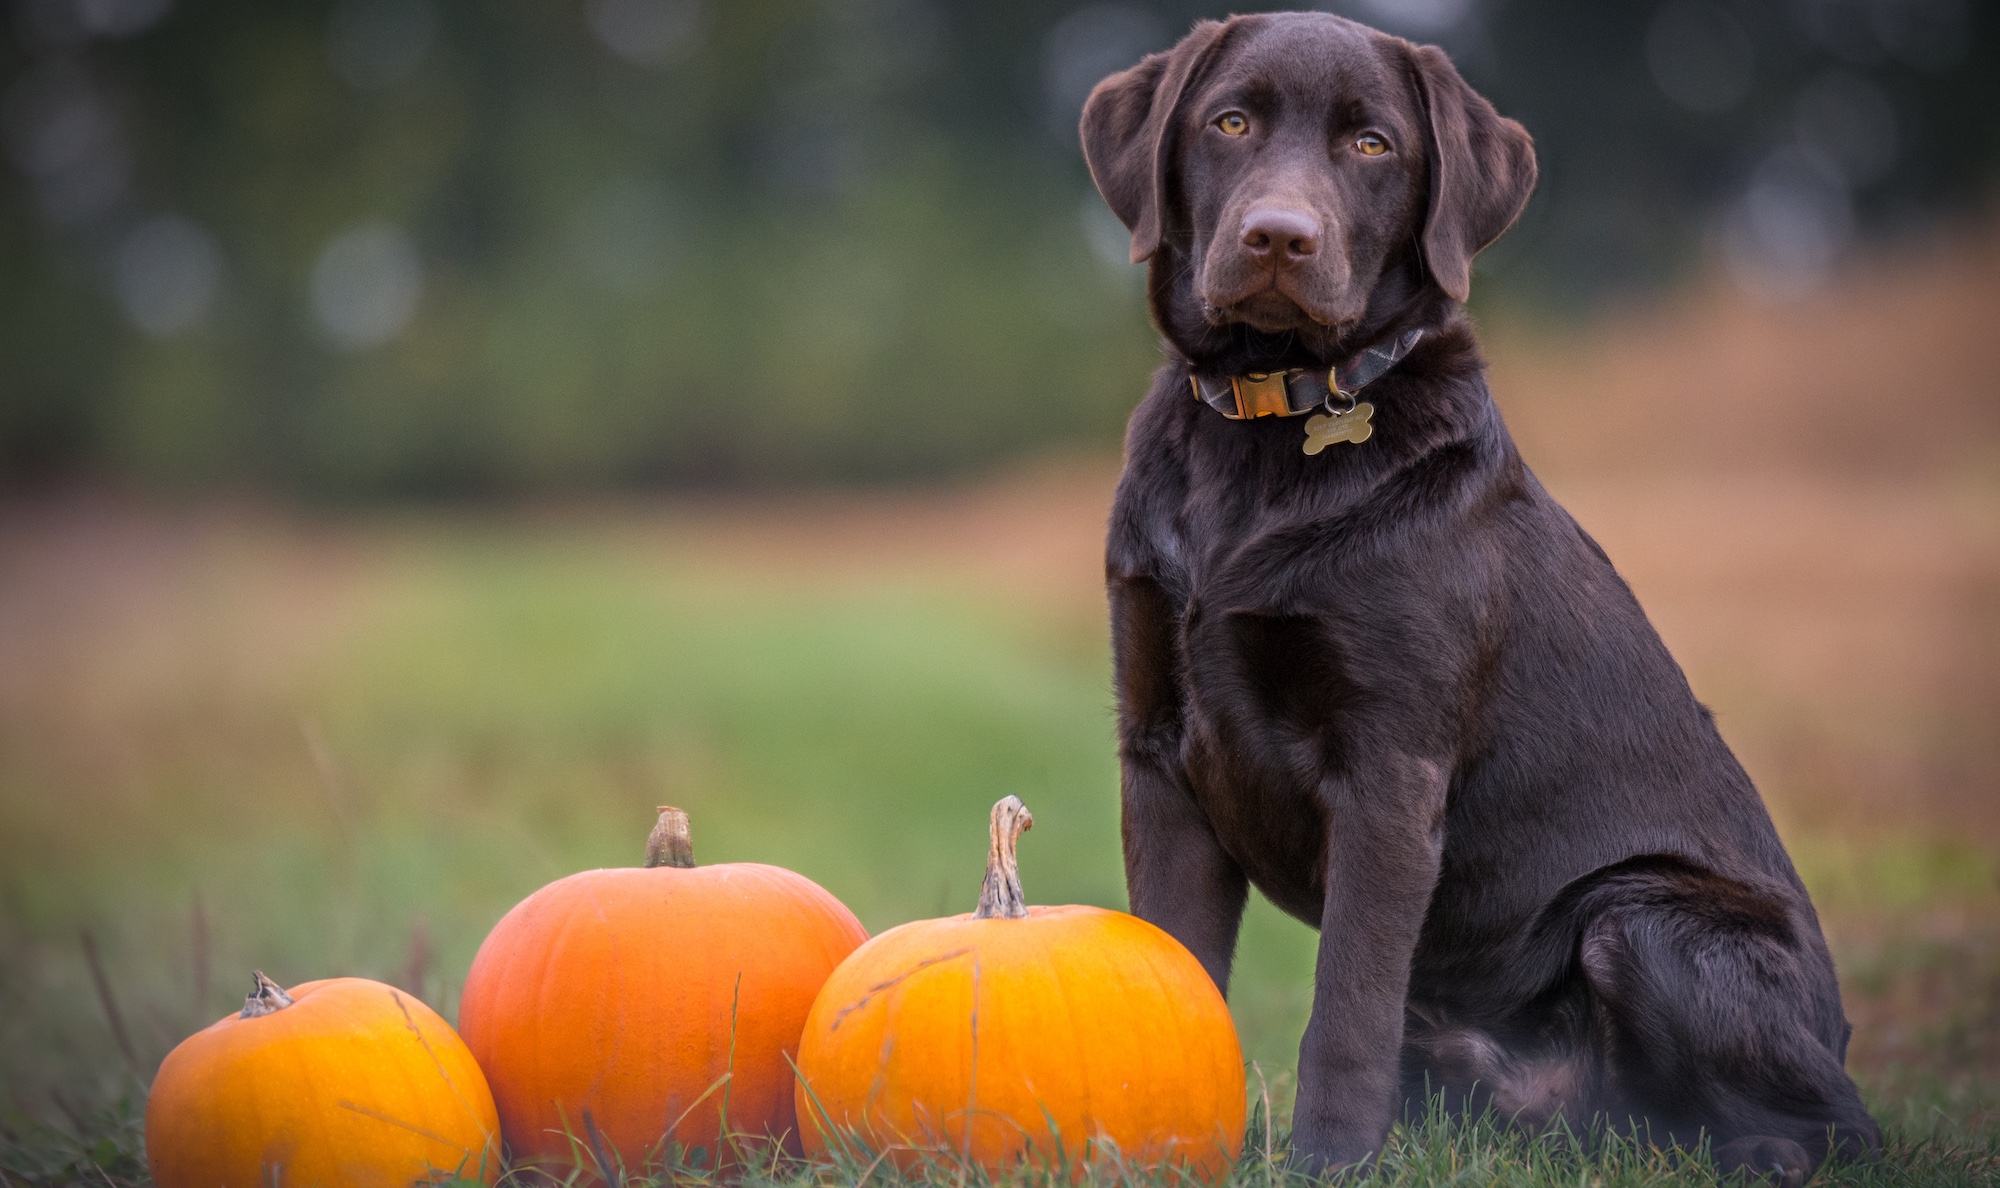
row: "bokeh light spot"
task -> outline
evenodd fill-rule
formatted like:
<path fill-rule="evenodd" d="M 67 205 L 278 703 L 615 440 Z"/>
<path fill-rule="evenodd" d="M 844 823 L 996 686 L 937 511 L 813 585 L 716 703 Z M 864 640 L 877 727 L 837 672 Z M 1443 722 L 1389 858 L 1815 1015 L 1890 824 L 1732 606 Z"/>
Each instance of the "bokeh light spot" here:
<path fill-rule="evenodd" d="M 1350 0 L 1357 18 L 1391 32 L 1413 37 L 1434 38 L 1446 35 L 1460 26 L 1471 13 L 1477 0 Z"/>
<path fill-rule="evenodd" d="M 180 215 L 164 214 L 146 220 L 125 236 L 117 251 L 113 267 L 113 288 L 123 311 L 136 327 L 150 336 L 164 338 L 179 335 L 199 324 L 206 315 L 216 294 L 222 274 L 222 256 L 213 236 L 200 226 Z"/>
<path fill-rule="evenodd" d="M 0 106 L 0 119 L 8 154 L 17 168 L 32 179 L 45 214 L 58 226 L 77 226 L 110 212 L 124 198 L 129 183 L 130 161 L 118 120 L 88 76 L 72 62 L 57 60 L 28 72 L 10 88 Z"/>
<path fill-rule="evenodd" d="M 1756 169 L 1745 192 L 1724 218 L 1723 242 L 1732 274 L 1745 289 L 1764 296 L 1793 297 L 1814 290 L 1827 280 L 1855 234 L 1852 201 L 1839 170 L 1823 157 L 1795 144 L 1772 151 Z"/>
<path fill-rule="evenodd" d="M 321 252 L 310 275 L 311 303 L 317 325 L 335 346 L 353 352 L 388 343 L 402 333 L 414 315 L 422 290 L 422 265 L 413 243 L 402 229 L 384 222 L 372 221 L 353 226 L 332 238 Z"/>
<path fill-rule="evenodd" d="M 619 57 L 635 64 L 655 69 L 670 66 L 683 59 L 694 44 L 701 14 L 699 0 L 590 0 L 586 7 L 587 22 L 599 40 Z"/>
<path fill-rule="evenodd" d="M 439 27 L 439 13 L 431 0 L 344 0 L 333 9 L 327 35 L 327 50 L 330 64 L 342 80 L 359 90 L 379 90 L 401 82 L 414 74 L 435 41 Z"/>
<path fill-rule="evenodd" d="M 93 33 L 111 37 L 130 37 L 151 28 L 165 16 L 171 7 L 171 0 L 75 0 L 82 26 Z"/>

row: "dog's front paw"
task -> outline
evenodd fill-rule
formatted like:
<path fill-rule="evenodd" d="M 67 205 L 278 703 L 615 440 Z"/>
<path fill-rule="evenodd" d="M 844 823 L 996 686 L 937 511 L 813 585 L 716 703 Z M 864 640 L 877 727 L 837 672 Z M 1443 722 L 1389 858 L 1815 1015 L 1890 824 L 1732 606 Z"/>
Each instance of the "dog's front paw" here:
<path fill-rule="evenodd" d="M 1376 1155 L 1380 1142 L 1370 1142 L 1342 1134 L 1332 1128 L 1303 1125 L 1295 1129 L 1290 1139 L 1286 1163 L 1288 1172 L 1318 1180 L 1345 1177 L 1345 1173 L 1358 1170 Z"/>
<path fill-rule="evenodd" d="M 1813 1162 L 1803 1146 L 1789 1139 L 1766 1136 L 1746 1136 L 1723 1145 L 1713 1153 L 1717 1169 L 1725 1178 L 1740 1170 L 1750 1182 L 1761 1181 L 1786 1188 L 1799 1188 L 1813 1171 Z"/>

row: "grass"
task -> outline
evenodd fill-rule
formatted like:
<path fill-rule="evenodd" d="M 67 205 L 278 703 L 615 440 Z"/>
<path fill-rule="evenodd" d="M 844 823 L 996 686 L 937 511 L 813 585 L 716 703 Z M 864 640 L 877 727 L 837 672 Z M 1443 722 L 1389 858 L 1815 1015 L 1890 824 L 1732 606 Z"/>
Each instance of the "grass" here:
<path fill-rule="evenodd" d="M 1614 1133 L 1559 1130 L 1534 1135 L 1513 1131 L 1489 1117 L 1465 1121 L 1436 1110 L 1413 1124 L 1398 1124 L 1367 1174 L 1367 1182 L 1387 1188 L 1662 1188 L 1704 1188 L 1745 1182 L 1740 1175 L 1719 1176 L 1706 1150 L 1665 1150 Z M 1026 1164 L 998 1177 L 961 1165 L 947 1153 L 930 1156 L 908 1170 L 859 1145 L 820 1162 L 805 1162 L 774 1152 L 742 1169 L 719 1175 L 700 1159 L 621 1174 L 627 1186 L 695 1186 L 726 1181 L 754 1188 L 814 1188 L 866 1184 L 1055 1186 L 1072 1182 L 1069 1167 Z M 113 1188 L 146 1183 L 139 1109 L 130 1097 L 62 1126 L 15 1133 L 7 1165 L 11 1177 L 33 1184 L 91 1184 Z M 1892 1132 L 1880 1160 L 1822 1168 L 1811 1183 L 1854 1188 L 1975 1188 L 2000 1183 L 2000 1146 L 1991 1135 Z M 1225 1181 L 1225 1188 L 1304 1188 L 1315 1181 L 1287 1166 L 1286 1133 L 1262 1110 L 1253 1112 L 1242 1158 Z M 1175 1188 L 1188 1181 L 1171 1171 L 1128 1167 L 1112 1156 L 1089 1163 L 1087 1181 L 1094 1185 Z M 520 1172 L 503 1173 L 502 1186 L 548 1183 Z M 569 1182 L 591 1182 L 581 1170 Z"/>

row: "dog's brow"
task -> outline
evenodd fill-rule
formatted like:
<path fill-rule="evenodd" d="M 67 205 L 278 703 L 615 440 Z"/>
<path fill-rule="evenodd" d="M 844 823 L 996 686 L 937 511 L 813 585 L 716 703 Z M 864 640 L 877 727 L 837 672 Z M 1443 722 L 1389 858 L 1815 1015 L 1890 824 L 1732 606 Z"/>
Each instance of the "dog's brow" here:
<path fill-rule="evenodd" d="M 1279 88 L 1269 76 L 1261 73 L 1229 80 L 1218 93 L 1218 97 L 1250 108 L 1267 111 L 1278 105 L 1280 97 Z"/>
<path fill-rule="evenodd" d="M 1370 103 L 1364 98 L 1356 96 L 1343 96 L 1335 101 L 1329 114 L 1329 126 L 1335 132 L 1376 125 L 1394 128 L 1398 124 L 1393 106 Z"/>

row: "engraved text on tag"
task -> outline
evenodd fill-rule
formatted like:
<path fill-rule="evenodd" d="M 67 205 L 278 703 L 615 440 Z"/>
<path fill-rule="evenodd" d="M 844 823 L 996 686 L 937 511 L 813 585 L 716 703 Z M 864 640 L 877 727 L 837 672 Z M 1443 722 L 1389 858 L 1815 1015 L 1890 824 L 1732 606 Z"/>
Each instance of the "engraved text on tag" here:
<path fill-rule="evenodd" d="M 1324 413 L 1312 416 L 1305 423 L 1306 440 L 1303 447 L 1305 454 L 1316 455 L 1329 445 L 1342 442 L 1358 444 L 1367 440 L 1372 434 L 1371 418 L 1373 410 L 1372 403 L 1360 402 L 1351 409 L 1338 413 Z"/>

